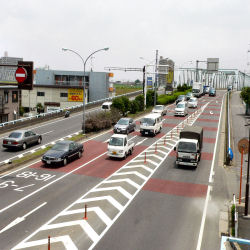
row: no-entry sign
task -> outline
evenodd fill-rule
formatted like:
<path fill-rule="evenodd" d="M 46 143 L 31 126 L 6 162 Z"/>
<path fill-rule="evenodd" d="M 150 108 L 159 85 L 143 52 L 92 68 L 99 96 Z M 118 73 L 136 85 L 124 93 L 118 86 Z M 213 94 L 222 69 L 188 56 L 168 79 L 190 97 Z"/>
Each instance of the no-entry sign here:
<path fill-rule="evenodd" d="M 15 77 L 18 83 L 23 83 L 27 78 L 27 73 L 26 69 L 22 67 L 18 67 L 15 73 Z"/>

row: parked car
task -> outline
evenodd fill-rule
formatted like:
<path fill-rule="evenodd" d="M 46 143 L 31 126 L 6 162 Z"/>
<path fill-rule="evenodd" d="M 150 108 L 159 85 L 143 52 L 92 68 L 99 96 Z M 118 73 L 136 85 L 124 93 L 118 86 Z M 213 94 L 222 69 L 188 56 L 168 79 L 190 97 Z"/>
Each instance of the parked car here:
<path fill-rule="evenodd" d="M 136 126 L 136 125 L 132 118 L 121 118 L 116 124 L 113 129 L 114 133 L 122 133 L 129 134 L 129 132 L 134 131 Z"/>
<path fill-rule="evenodd" d="M 176 107 L 175 110 L 175 114 L 173 115 L 178 116 L 186 116 L 188 113 L 187 102 L 179 102 Z"/>
<path fill-rule="evenodd" d="M 188 100 L 193 97 L 193 93 L 192 92 L 188 92 L 186 95 L 186 100 Z"/>
<path fill-rule="evenodd" d="M 158 113 L 162 115 L 163 116 L 167 114 L 167 108 L 163 105 L 158 105 L 154 106 L 154 107 L 152 111 L 152 113 Z"/>
<path fill-rule="evenodd" d="M 215 88 L 210 88 L 209 92 L 209 96 L 216 96 L 216 92 Z"/>
<path fill-rule="evenodd" d="M 197 108 L 198 102 L 196 97 L 193 97 L 189 99 L 188 102 L 188 107 L 191 108 Z"/>
<path fill-rule="evenodd" d="M 102 110 L 106 111 L 110 111 L 111 109 L 112 102 L 105 102 L 103 103 L 101 109 L 102 107 Z"/>
<path fill-rule="evenodd" d="M 27 130 L 18 130 L 13 132 L 9 134 L 9 136 L 3 139 L 3 145 L 1 145 L 5 148 L 16 149 L 22 149 L 24 150 L 29 146 L 33 144 L 40 144 L 42 140 L 42 136 L 39 134 L 34 133 L 33 131 Z"/>
<path fill-rule="evenodd" d="M 66 140 L 57 142 L 50 150 L 48 150 L 42 157 L 42 162 L 47 165 L 56 164 L 61 164 L 65 166 L 68 162 L 76 158 L 81 158 L 82 154 L 84 150 L 83 145 L 72 141 Z"/>
<path fill-rule="evenodd" d="M 233 86 L 232 85 L 228 85 L 227 90 L 229 91 L 233 89 Z"/>
<path fill-rule="evenodd" d="M 179 102 L 183 102 L 187 100 L 185 95 L 179 95 L 176 101 L 176 106 Z"/>

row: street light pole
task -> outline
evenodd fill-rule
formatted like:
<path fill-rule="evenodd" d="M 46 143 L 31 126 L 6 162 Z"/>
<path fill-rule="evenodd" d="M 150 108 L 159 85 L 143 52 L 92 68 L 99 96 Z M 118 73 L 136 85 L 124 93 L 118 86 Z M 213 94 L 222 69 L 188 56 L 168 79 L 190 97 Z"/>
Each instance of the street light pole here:
<path fill-rule="evenodd" d="M 83 121 L 82 130 L 84 135 L 85 133 L 85 104 L 86 102 L 85 97 L 86 99 L 85 94 L 86 85 L 85 76 L 85 72 L 86 64 L 89 58 L 94 54 L 100 51 L 105 51 L 109 50 L 108 46 L 107 48 L 100 49 L 95 51 L 88 56 L 84 62 L 84 59 L 79 55 L 81 54 L 79 54 L 73 50 L 65 48 L 62 48 L 63 51 L 70 51 L 75 54 L 79 56 L 80 57 L 82 61 L 84 66 L 83 77 Z"/>

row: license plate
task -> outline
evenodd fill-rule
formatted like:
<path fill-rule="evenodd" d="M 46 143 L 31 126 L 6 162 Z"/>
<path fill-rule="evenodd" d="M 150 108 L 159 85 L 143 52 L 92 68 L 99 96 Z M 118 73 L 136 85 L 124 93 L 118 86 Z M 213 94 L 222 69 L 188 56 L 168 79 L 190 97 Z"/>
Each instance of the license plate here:
<path fill-rule="evenodd" d="M 114 151 L 111 153 L 114 155 L 116 155 L 116 152 Z"/>
<path fill-rule="evenodd" d="M 183 158 L 188 159 L 190 159 L 190 156 L 183 156 Z"/>
<path fill-rule="evenodd" d="M 117 129 L 117 132 L 120 132 L 120 129 Z"/>
<path fill-rule="evenodd" d="M 49 160 L 46 161 L 47 164 L 51 164 L 51 161 Z"/>
<path fill-rule="evenodd" d="M 8 144 L 11 144 L 11 142 L 8 142 Z"/>
<path fill-rule="evenodd" d="M 148 134 L 148 132 L 145 132 L 145 134 Z"/>

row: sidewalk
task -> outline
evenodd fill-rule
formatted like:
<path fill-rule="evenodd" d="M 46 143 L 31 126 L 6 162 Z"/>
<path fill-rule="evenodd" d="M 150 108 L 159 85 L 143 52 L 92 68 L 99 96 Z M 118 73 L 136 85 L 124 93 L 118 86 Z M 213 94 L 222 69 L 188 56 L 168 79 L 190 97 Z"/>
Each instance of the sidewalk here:
<path fill-rule="evenodd" d="M 232 138 L 234 158 L 232 164 L 232 169 L 235 173 L 236 181 L 236 185 L 234 185 L 234 191 L 236 195 L 237 199 L 237 207 L 239 218 L 238 217 L 239 224 L 238 237 L 246 239 L 250 239 L 250 218 L 244 218 L 245 197 L 245 193 L 247 170 L 247 162 L 248 156 L 247 154 L 243 156 L 242 184 L 241 201 L 241 205 L 238 204 L 240 185 L 241 160 L 241 155 L 238 150 L 238 143 L 240 139 L 244 138 L 248 138 L 249 134 L 249 126 L 245 126 L 249 117 L 245 115 L 245 108 L 240 97 L 240 92 L 239 91 L 235 92 L 232 92 L 231 101 L 230 100 L 231 107 L 232 135 L 231 133 Z M 250 249 L 250 246 L 240 246 L 242 250 Z M 250 216 L 250 206 L 248 209 L 248 213 Z"/>

